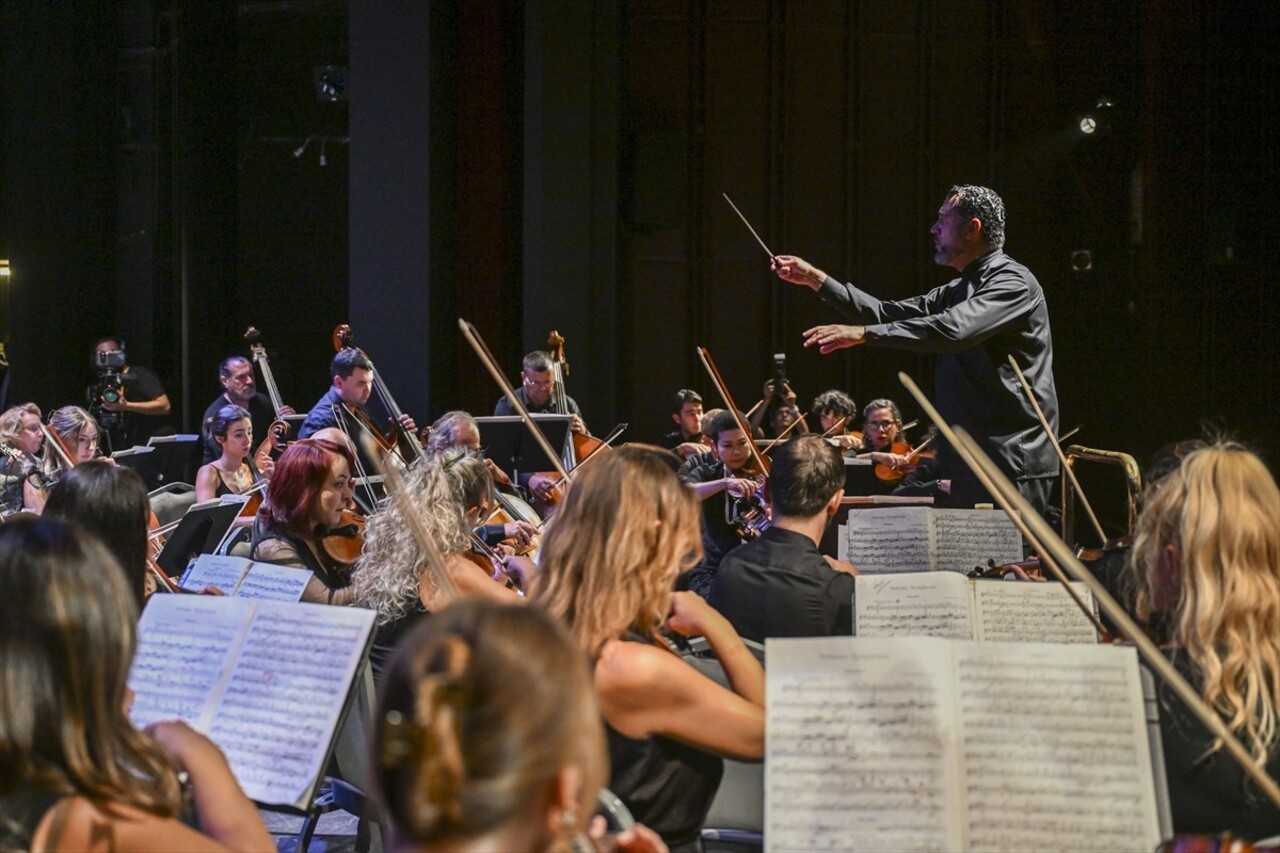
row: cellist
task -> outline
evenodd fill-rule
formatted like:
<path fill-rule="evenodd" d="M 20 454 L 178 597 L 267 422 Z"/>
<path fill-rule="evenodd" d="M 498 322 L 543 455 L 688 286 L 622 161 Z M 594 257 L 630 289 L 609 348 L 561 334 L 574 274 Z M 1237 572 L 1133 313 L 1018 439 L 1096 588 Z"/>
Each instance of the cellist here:
<path fill-rule="evenodd" d="M 521 386 L 514 391 L 530 414 L 564 414 L 572 416 L 571 432 L 581 435 L 589 435 L 578 404 L 571 396 L 563 395 L 564 411 L 557 407 L 556 383 L 550 354 L 539 350 L 530 353 L 523 358 L 521 374 Z M 551 497 L 555 486 L 556 477 L 543 473 L 534 473 L 527 476 L 521 473 L 521 485 L 525 486 L 540 500 L 546 501 Z M 514 416 L 518 414 L 505 396 L 496 401 L 494 416 Z"/>

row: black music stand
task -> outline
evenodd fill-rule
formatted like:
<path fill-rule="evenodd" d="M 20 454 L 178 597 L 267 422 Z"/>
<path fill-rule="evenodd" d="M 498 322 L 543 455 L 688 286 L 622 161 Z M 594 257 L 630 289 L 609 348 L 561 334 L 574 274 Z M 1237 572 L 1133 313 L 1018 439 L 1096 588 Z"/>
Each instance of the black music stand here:
<path fill-rule="evenodd" d="M 131 456 L 121 460 L 128 464 L 128 459 L 140 459 L 138 466 L 144 466 L 148 469 L 136 468 L 143 477 L 149 491 L 174 482 L 192 483 L 203 451 L 200 436 L 191 434 L 175 434 L 177 435 L 152 436 L 147 443 L 155 451 L 144 456 Z"/>
<path fill-rule="evenodd" d="M 238 498 L 233 500 L 216 499 L 192 506 L 169 535 L 156 561 L 169 577 L 174 577 L 182 575 L 192 558 L 201 554 L 214 553 L 245 506 L 245 499 Z"/>
<path fill-rule="evenodd" d="M 555 471 L 557 466 L 546 454 L 519 416 L 476 417 L 486 455 L 515 482 L 518 474 Z M 552 448 L 559 450 L 561 464 L 571 469 L 574 464 L 570 431 L 573 415 L 530 414 Z"/>

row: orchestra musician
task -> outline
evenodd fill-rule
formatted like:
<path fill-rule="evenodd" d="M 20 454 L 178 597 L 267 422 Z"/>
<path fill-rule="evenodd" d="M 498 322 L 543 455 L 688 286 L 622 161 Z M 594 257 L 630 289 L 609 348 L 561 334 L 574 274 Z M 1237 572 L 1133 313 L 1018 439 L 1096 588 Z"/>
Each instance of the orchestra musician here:
<path fill-rule="evenodd" d="M 510 608 L 473 600 L 457 603 L 409 633 L 394 658 L 377 708 L 374 754 L 385 757 L 374 775 L 375 796 L 389 822 L 392 850 L 609 850 L 659 853 L 666 849 L 651 831 L 639 826 L 617 837 L 578 844 L 607 776 L 606 745 L 589 669 L 564 627 L 537 608 Z"/>
<path fill-rule="evenodd" d="M 733 412 L 722 409 L 707 426 L 707 434 L 712 442 L 711 453 L 693 456 L 684 462 L 679 472 L 679 478 L 694 491 L 702 502 L 702 557 L 682 582 L 688 589 L 706 597 L 710 592 L 717 567 L 723 556 L 743 541 L 742 532 L 732 524 L 733 500 L 750 498 L 761 484 L 760 473 L 749 470 L 752 459 L 749 443 L 751 439 L 741 430 Z"/>
<path fill-rule="evenodd" d="M 474 417 L 465 411 L 453 410 L 439 417 L 432 425 L 425 447 L 429 456 L 434 456 L 452 449 L 464 449 L 478 453 L 482 453 L 481 438 L 478 424 Z M 475 532 L 489 545 L 494 547 L 505 540 L 511 540 L 519 547 L 528 546 L 539 532 L 533 524 L 519 518 L 507 522 L 481 525 Z M 496 489 L 515 496 L 526 502 L 529 494 L 522 488 L 513 483 L 489 457 L 483 457 Z"/>
<path fill-rule="evenodd" d="M 480 454 L 453 447 L 428 457 L 426 461 L 410 469 L 405 478 L 405 497 L 441 553 L 446 571 L 460 597 L 489 599 L 507 603 L 524 601 L 514 590 L 507 588 L 499 566 L 483 567 L 469 555 L 472 550 L 471 533 L 488 514 L 494 502 L 493 482 Z M 443 609 L 450 601 L 434 575 L 428 568 L 427 558 L 404 515 L 404 502 L 393 500 L 367 520 L 364 547 L 353 572 L 358 603 L 377 612 L 378 627 L 371 656 L 377 674 L 381 672 L 398 640 L 423 616 Z"/>
<path fill-rule="evenodd" d="M 824 324 L 805 331 L 805 346 L 818 346 L 824 354 L 863 344 L 938 353 L 934 401 L 943 418 L 973 435 L 1039 512 L 1045 512 L 1059 465 L 1056 454 L 1031 405 L 1022 393 L 1008 356 L 1014 356 L 1031 385 L 1038 402 L 1056 435 L 1058 427 L 1058 404 L 1052 368 L 1052 341 L 1044 293 L 1032 272 L 1004 253 L 1005 211 L 1000 197 L 988 188 L 967 185 L 950 188 L 932 228 L 936 263 L 956 269 L 960 276 L 920 297 L 884 302 L 850 284 L 839 283 L 800 257 L 779 254 L 770 265 L 782 280 L 813 289 L 822 300 L 861 325 Z M 977 478 L 950 448 L 942 445 L 937 453 L 939 476 L 951 482 L 950 496 L 943 496 L 947 506 L 966 507 L 993 500 Z"/>
<path fill-rule="evenodd" d="M 140 611 L 147 595 L 155 590 L 156 577 L 148 570 L 150 503 L 145 483 L 137 472 L 124 466 L 102 465 L 80 465 L 61 476 L 49 490 L 44 516 L 61 519 L 93 534 L 108 548 L 124 575 Z"/>
<path fill-rule="evenodd" d="M 661 447 L 677 452 L 685 459 L 692 455 L 706 452 L 707 448 L 701 428 L 701 422 L 703 414 L 703 397 L 692 389 L 681 389 L 673 395 L 671 406 L 671 417 L 678 428 L 662 436 L 657 443 Z"/>
<path fill-rule="evenodd" d="M 302 601 L 347 605 L 355 599 L 355 591 L 351 584 L 351 564 L 330 553 L 324 542 L 330 536 L 340 536 L 351 521 L 353 458 L 346 444 L 312 438 L 291 442 L 276 463 L 270 491 L 254 522 L 251 555 L 252 560 L 312 570 L 313 574 L 303 593 Z"/>
<path fill-rule="evenodd" d="M 844 493 L 845 471 L 840 452 L 818 436 L 808 434 L 782 444 L 771 453 L 769 483 L 772 511 L 770 526 L 756 539 L 731 550 L 719 564 L 708 602 L 725 616 L 742 637 L 763 643 L 767 637 L 851 635 L 854 566 L 823 556 L 818 549 L 824 531 L 835 516 Z"/>
<path fill-rule="evenodd" d="M 248 358 L 240 355 L 228 356 L 219 366 L 218 376 L 223 392 L 206 408 L 201 423 L 208 423 L 225 405 L 238 405 L 247 411 L 251 419 L 253 435 L 264 438 L 269 435 L 269 427 L 277 419 L 269 396 L 257 390 L 253 364 Z M 206 436 L 202 464 L 208 464 L 222 455 L 222 448 Z M 282 407 L 282 414 L 293 414 L 293 409 L 287 405 Z"/>
<path fill-rule="evenodd" d="M 811 404 L 811 411 L 815 416 L 819 425 L 819 432 L 843 451 L 849 450 L 860 451 L 863 445 L 863 436 L 854 429 L 858 412 L 854 399 L 848 394 L 837 389 L 830 389 L 818 395 Z"/>
<path fill-rule="evenodd" d="M 254 436 L 251 414 L 239 405 L 229 404 L 222 407 L 205 422 L 203 430 L 206 442 L 212 440 L 220 449 L 220 456 L 197 470 L 195 486 L 197 503 L 228 495 L 240 495 L 249 490 L 260 478 L 249 456 Z"/>
<path fill-rule="evenodd" d="M 1173 471 L 1148 488 L 1146 504 L 1137 524 L 1132 563 L 1137 583 L 1137 612 L 1144 617 L 1158 616 L 1169 635 L 1165 653 L 1272 779 L 1280 778 L 1280 530 L 1280 490 L 1261 459 L 1239 445 L 1223 443 L 1191 451 Z M 1252 841 L 1275 834 L 1280 824 L 1280 810 L 1247 781 L 1241 769 L 1168 688 L 1161 687 L 1160 721 L 1174 832 L 1216 834 L 1226 831 Z"/>
<path fill-rule="evenodd" d="M 625 802 L 637 820 L 657 831 L 673 851 L 701 849 L 699 833 L 723 772 L 721 755 L 749 761 L 761 760 L 764 750 L 764 671 L 727 621 L 696 594 L 671 591 L 677 575 L 696 561 L 700 547 L 697 497 L 676 477 L 677 456 L 657 447 L 632 444 L 605 455 L 583 469 L 567 495 L 543 544 L 541 564 L 531 590 L 535 601 L 567 624 L 577 644 L 594 662 L 593 680 L 605 722 L 612 768 L 608 787 Z M 686 636 L 704 636 L 733 687 L 727 690 L 671 652 L 659 632 L 664 629 Z"/>
<path fill-rule="evenodd" d="M 100 431 L 96 420 L 85 410 L 76 406 L 66 406 L 49 413 L 49 429 L 57 436 L 70 455 L 73 465 L 79 465 L 92 460 L 114 465 L 114 460 L 100 455 Z M 46 442 L 44 449 L 43 465 L 46 476 L 51 480 L 62 470 L 63 466 L 60 456 L 56 449 Z"/>
<path fill-rule="evenodd" d="M 0 472 L 4 478 L 0 491 L 0 516 L 23 510 L 39 513 L 44 504 L 44 490 L 39 486 L 40 454 L 44 439 L 39 408 L 31 402 L 12 407 L 0 415 L 0 443 L 8 452 L 0 460 Z"/>
<path fill-rule="evenodd" d="M 551 355 L 544 351 L 533 351 L 525 356 L 522 363 L 520 387 L 515 389 L 515 394 L 530 414 L 566 414 L 572 416 L 571 429 L 574 433 L 585 435 L 589 434 L 577 402 L 570 396 L 564 395 L 566 411 L 559 411 L 556 405 L 556 383 Z M 534 496 L 543 501 L 553 500 L 557 477 L 552 474 L 521 472 L 520 485 L 527 487 Z M 494 416 L 514 416 L 518 414 L 504 395 L 495 403 Z"/>
<path fill-rule="evenodd" d="M 336 353 L 330 364 L 331 386 L 311 409 L 299 430 L 298 438 L 307 438 L 326 427 L 337 427 L 354 437 L 368 430 L 372 422 L 365 408 L 373 391 L 373 375 L 372 364 L 360 350 L 347 346 Z M 402 414 L 401 423 L 407 433 L 411 435 L 417 432 L 417 425 L 408 414 Z M 377 467 L 369 460 L 365 460 L 364 470 L 376 471 Z M 360 450 L 359 455 L 363 459 L 364 453 Z"/>
<path fill-rule="evenodd" d="M 274 843 L 252 802 L 245 796 L 217 745 L 182 722 L 156 723 L 139 732 L 128 718 L 131 696 L 127 683 L 137 644 L 137 596 L 109 552 L 91 536 L 59 520 L 26 518 L 0 525 L 0 670 L 0 842 L 2 850 L 274 850 Z M 194 823 L 181 819 L 193 804 Z"/>

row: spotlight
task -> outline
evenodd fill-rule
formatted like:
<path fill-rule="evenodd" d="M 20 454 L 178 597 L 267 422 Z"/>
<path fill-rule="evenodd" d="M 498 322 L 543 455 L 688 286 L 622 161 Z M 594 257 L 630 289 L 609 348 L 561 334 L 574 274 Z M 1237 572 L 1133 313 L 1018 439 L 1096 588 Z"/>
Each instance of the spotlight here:
<path fill-rule="evenodd" d="M 1085 115 L 1079 119 L 1078 124 L 1081 133 L 1087 135 L 1091 135 L 1097 131 L 1097 121 L 1092 115 Z"/>
<path fill-rule="evenodd" d="M 347 100 L 348 74 L 346 68 L 337 66 L 320 66 L 313 69 L 316 96 L 317 100 L 331 102 Z"/>
<path fill-rule="evenodd" d="M 1108 96 L 1100 96 L 1095 102 L 1090 110 L 1078 118 L 1077 125 L 1079 132 L 1085 136 L 1096 136 L 1110 131 L 1112 127 L 1116 105 Z"/>
<path fill-rule="evenodd" d="M 1071 252 L 1069 258 L 1070 267 L 1072 271 L 1077 273 L 1091 271 L 1093 263 L 1092 252 L 1087 249 L 1079 249 Z"/>

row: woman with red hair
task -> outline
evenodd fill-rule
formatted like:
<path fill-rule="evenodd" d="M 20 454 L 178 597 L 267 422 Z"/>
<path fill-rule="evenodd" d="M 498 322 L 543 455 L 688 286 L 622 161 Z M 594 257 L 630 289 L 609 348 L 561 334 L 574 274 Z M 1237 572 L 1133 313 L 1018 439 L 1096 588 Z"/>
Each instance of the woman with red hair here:
<path fill-rule="evenodd" d="M 252 560 L 308 569 L 314 573 L 301 600 L 342 605 L 350 604 L 355 595 L 350 582 L 350 566 L 331 558 L 322 546 L 322 540 L 342 524 L 343 511 L 352 509 L 352 456 L 347 446 L 321 439 L 303 439 L 291 443 L 276 463 L 267 497 L 254 525 L 252 544 Z"/>

